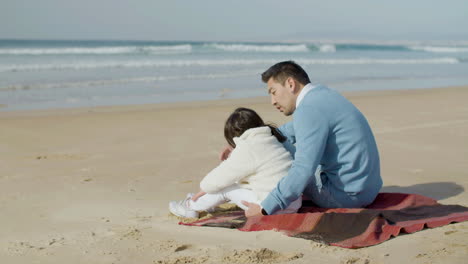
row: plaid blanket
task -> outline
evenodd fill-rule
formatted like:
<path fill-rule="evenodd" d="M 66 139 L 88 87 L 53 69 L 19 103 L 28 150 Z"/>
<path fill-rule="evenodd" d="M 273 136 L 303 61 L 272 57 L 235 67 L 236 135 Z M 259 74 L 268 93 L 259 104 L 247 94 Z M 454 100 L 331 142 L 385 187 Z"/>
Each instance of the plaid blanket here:
<path fill-rule="evenodd" d="M 468 221 L 468 208 L 460 205 L 443 205 L 431 198 L 415 194 L 391 193 L 380 193 L 372 204 L 365 208 L 321 208 L 315 207 L 312 202 L 304 199 L 302 207 L 297 214 L 275 215 L 246 218 L 243 211 L 233 211 L 206 219 L 188 223 L 178 223 L 183 225 L 213 227 L 236 228 L 242 231 L 252 231 L 273 230 L 282 232 L 289 236 L 312 240 L 330 245 L 348 248 L 358 248 L 376 245 L 402 233 L 412 233 L 426 228 L 434 228 L 456 222 Z"/>

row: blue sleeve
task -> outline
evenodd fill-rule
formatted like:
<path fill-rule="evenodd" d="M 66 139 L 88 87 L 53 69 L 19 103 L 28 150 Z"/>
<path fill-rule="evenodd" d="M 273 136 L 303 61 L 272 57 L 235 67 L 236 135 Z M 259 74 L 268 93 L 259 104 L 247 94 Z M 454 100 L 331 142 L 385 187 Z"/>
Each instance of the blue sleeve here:
<path fill-rule="evenodd" d="M 286 137 L 288 142 L 289 141 L 291 144 L 295 144 L 296 142 L 294 130 L 293 123 L 293 121 L 289 121 L 291 122 L 286 123 L 277 129 L 282 133 L 282 135 Z"/>
<path fill-rule="evenodd" d="M 295 157 L 295 153 L 296 149 L 294 145 L 295 141 L 296 141 L 295 138 L 294 132 L 293 123 L 292 121 L 285 124 L 278 128 L 278 129 L 282 135 L 286 137 L 286 141 L 282 142 L 284 148 L 290 153 L 293 158 Z"/>
<path fill-rule="evenodd" d="M 294 117 L 292 129 L 295 133 L 296 147 L 295 159 L 287 175 L 281 179 L 277 186 L 267 197 L 262 203 L 262 206 L 268 214 L 272 214 L 279 210 L 287 208 L 289 204 L 301 196 L 306 186 L 312 184 L 316 184 L 315 172 L 322 158 L 328 137 L 329 129 L 329 125 L 326 117 L 315 109 L 308 106 L 304 106 L 297 109 Z M 290 131 L 291 127 L 286 127 L 286 131 Z"/>

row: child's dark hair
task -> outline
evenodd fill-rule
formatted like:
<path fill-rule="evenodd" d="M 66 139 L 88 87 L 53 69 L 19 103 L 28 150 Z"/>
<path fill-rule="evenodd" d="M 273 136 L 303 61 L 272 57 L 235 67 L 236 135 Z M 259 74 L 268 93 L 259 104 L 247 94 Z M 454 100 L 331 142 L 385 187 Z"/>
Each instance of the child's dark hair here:
<path fill-rule="evenodd" d="M 270 127 L 272 134 L 277 138 L 279 142 L 284 142 L 286 139 L 277 129 L 273 124 L 265 124 L 261 118 L 254 110 L 246 108 L 240 107 L 235 110 L 228 118 L 225 123 L 224 134 L 226 139 L 230 146 L 235 147 L 234 137 L 238 137 L 242 135 L 245 131 L 251 128 L 266 126 Z"/>

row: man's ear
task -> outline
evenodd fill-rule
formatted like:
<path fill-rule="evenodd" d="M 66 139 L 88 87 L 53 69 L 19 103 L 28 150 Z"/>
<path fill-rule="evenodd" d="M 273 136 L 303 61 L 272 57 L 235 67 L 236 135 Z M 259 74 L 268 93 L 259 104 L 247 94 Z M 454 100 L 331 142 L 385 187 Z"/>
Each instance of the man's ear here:
<path fill-rule="evenodd" d="M 291 77 L 288 77 L 286 80 L 285 85 L 288 90 L 292 93 L 295 94 L 297 91 L 298 86 L 297 85 L 296 81 Z"/>

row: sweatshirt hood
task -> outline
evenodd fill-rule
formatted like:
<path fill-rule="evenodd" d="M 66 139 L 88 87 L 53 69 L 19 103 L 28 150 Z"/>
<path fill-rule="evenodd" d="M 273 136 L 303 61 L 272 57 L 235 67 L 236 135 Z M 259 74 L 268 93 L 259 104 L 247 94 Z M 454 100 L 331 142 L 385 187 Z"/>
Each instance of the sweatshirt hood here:
<path fill-rule="evenodd" d="M 258 127 L 249 129 L 244 132 L 240 137 L 235 137 L 233 140 L 236 142 L 237 139 L 245 140 L 249 138 L 260 136 L 268 137 L 272 136 L 272 133 L 270 127 L 266 126 L 261 126 L 263 127 Z"/>

